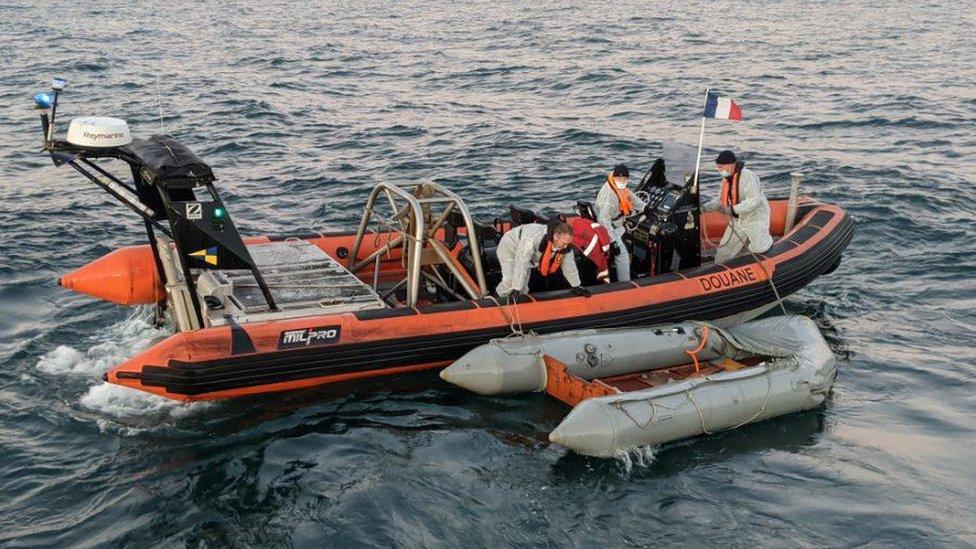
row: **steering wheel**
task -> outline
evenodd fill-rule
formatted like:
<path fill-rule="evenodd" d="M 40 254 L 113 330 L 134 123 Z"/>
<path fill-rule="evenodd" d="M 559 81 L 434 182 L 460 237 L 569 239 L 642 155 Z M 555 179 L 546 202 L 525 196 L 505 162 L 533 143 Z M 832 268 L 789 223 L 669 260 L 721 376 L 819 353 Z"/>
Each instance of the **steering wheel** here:
<path fill-rule="evenodd" d="M 650 193 L 644 190 L 636 191 L 634 194 L 640 201 L 646 204 L 650 203 Z"/>

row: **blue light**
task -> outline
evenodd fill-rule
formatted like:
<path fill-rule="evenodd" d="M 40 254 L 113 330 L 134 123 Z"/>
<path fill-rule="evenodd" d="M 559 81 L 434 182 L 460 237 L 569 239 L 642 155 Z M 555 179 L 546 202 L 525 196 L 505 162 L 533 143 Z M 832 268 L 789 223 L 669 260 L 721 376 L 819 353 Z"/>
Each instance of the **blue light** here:
<path fill-rule="evenodd" d="M 36 93 L 34 99 L 35 105 L 39 108 L 50 108 L 52 104 L 52 98 L 46 93 Z"/>

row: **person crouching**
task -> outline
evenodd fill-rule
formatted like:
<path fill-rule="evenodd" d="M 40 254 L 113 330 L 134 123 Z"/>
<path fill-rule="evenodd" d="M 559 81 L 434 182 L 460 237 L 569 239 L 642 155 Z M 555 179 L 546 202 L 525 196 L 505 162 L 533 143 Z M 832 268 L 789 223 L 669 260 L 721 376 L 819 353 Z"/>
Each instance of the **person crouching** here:
<path fill-rule="evenodd" d="M 571 246 L 573 239 L 573 230 L 566 222 L 556 221 L 548 225 L 536 224 L 527 224 L 511 229 L 502 236 L 497 247 L 497 254 L 502 273 L 502 280 L 496 288 L 497 296 L 513 299 L 530 291 L 530 279 L 536 278 L 545 282 L 558 273 L 562 275 L 575 292 L 581 295 L 589 293 L 580 286 L 580 280 Z"/>
<path fill-rule="evenodd" d="M 612 239 L 607 230 L 597 222 L 581 217 L 570 217 L 567 221 L 573 229 L 573 247 L 579 252 L 581 256 L 586 258 L 593 267 L 593 275 L 599 283 L 610 283 L 609 266 Z M 588 271 L 584 264 L 584 272 Z"/>

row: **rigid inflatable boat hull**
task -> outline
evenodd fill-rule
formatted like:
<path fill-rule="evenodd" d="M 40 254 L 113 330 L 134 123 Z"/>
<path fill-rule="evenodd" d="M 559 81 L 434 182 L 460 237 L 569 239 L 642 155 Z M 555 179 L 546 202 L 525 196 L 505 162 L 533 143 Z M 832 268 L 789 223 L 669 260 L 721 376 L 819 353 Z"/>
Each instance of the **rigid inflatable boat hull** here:
<path fill-rule="evenodd" d="M 492 299 L 453 302 L 416 308 L 400 307 L 214 327 L 175 334 L 106 373 L 107 381 L 183 401 L 222 399 L 283 390 L 297 389 L 347 380 L 441 367 L 481 344 L 511 334 L 511 323 L 519 319 L 522 329 L 542 334 L 578 329 L 599 329 L 678 322 L 690 319 L 707 321 L 743 319 L 775 305 L 776 298 L 768 279 L 770 275 L 782 297 L 797 291 L 836 263 L 852 237 L 853 223 L 839 207 L 823 204 L 808 204 L 798 225 L 760 257 L 761 266 L 750 256 L 738 257 L 723 265 L 710 264 L 676 273 L 592 287 L 592 298 L 577 297 L 568 291 L 545 292 L 525 297 L 518 304 L 501 307 Z M 327 338 L 298 338 L 307 345 L 284 345 L 286 338 L 314 332 L 334 335 Z"/>

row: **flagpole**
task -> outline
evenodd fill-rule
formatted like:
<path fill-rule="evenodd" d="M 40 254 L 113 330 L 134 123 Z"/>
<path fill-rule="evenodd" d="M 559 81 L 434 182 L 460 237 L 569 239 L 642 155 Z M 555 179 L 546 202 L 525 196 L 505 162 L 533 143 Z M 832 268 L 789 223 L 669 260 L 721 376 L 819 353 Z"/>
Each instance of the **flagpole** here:
<path fill-rule="evenodd" d="M 691 192 L 698 193 L 699 185 L 700 162 L 703 144 L 703 139 L 706 121 L 704 114 L 704 111 L 707 105 L 708 95 L 711 89 L 707 88 L 706 91 L 705 98 L 702 109 L 702 120 L 696 162 L 694 178 L 693 191 Z"/>

